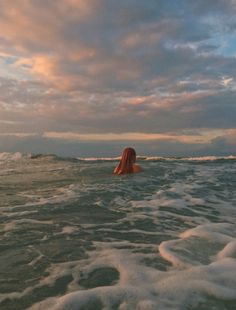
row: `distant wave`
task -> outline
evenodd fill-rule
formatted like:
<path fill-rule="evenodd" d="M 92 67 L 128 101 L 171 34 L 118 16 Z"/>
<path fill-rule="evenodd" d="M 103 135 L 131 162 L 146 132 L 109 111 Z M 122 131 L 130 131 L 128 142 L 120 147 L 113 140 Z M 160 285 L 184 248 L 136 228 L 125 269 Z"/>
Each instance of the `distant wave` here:
<path fill-rule="evenodd" d="M 236 155 L 231 155 L 227 156 L 208 156 L 190 157 L 141 157 L 140 159 L 152 161 L 211 161 L 228 160 L 236 160 Z"/>
<path fill-rule="evenodd" d="M 15 161 L 23 160 L 36 159 L 59 159 L 61 158 L 54 154 L 37 154 L 25 153 L 17 152 L 13 153 L 9 152 L 4 152 L 0 153 L 0 162 Z"/>
<path fill-rule="evenodd" d="M 150 161 L 209 161 L 228 160 L 236 160 L 236 155 L 230 155 L 228 156 L 212 156 L 192 157 L 171 157 L 151 156 L 137 156 L 138 161 L 139 160 Z M 83 158 L 79 157 L 76 159 L 84 161 L 115 161 L 120 160 L 120 157 L 91 157 Z"/>
<path fill-rule="evenodd" d="M 87 157 L 85 158 L 77 157 L 78 160 L 87 161 L 115 161 L 120 160 L 120 157 Z"/>
<path fill-rule="evenodd" d="M 34 154 L 28 153 L 26 154 L 19 152 L 12 153 L 8 152 L 2 152 L 0 155 L 0 162 L 12 161 L 25 160 L 50 160 L 73 161 L 93 161 L 91 162 L 98 161 L 118 161 L 121 157 L 64 157 L 58 156 L 54 154 Z M 213 161 L 232 160 L 236 160 L 236 155 L 231 155 L 227 156 L 211 156 L 189 157 L 171 157 L 149 156 L 137 156 L 137 159 L 143 161 L 193 161 L 206 162 Z"/>
<path fill-rule="evenodd" d="M 7 152 L 3 152 L 1 153 L 0 154 L 0 161 L 15 161 L 20 160 L 27 157 L 28 158 L 30 158 L 31 154 L 23 154 L 19 152 L 11 153 Z"/>

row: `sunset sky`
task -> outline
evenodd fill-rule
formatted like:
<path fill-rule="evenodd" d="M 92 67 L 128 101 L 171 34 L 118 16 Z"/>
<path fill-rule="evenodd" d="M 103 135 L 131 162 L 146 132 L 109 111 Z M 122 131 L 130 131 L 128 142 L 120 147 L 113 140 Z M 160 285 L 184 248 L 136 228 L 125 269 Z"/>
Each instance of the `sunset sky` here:
<path fill-rule="evenodd" d="M 236 153 L 236 0 L 38 0 L 0 0 L 0 152 L 9 151 L 16 151 L 38 153 L 52 153 L 71 156 L 116 156 L 127 145 L 135 147 L 140 154 L 172 156 L 227 155 Z"/>

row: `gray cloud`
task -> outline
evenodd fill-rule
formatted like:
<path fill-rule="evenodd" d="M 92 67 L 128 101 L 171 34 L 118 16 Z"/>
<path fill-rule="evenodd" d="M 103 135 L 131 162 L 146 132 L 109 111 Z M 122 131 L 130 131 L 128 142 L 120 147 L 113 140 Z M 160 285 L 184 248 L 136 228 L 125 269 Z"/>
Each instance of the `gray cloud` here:
<path fill-rule="evenodd" d="M 111 1 L 107 0 L 75 1 L 71 0 L 51 1 L 33 1 L 0 2 L 0 67 L 12 74 L 10 78 L 3 74 L 0 78 L 0 126 L 0 133 L 15 132 L 35 132 L 40 135 L 46 131 L 96 133 L 113 132 L 117 133 L 128 132 L 163 133 L 173 131 L 180 132 L 186 129 L 220 129 L 235 128 L 235 100 L 236 58 L 223 53 L 220 48 L 224 45 L 232 50 L 234 45 L 221 39 L 226 34 L 225 38 L 236 31 L 235 0 L 183 1 L 153 0 L 148 1 L 134 0 Z M 179 145 L 166 141 L 166 148 L 179 150 Z M 186 152 L 189 146 L 184 145 Z"/>

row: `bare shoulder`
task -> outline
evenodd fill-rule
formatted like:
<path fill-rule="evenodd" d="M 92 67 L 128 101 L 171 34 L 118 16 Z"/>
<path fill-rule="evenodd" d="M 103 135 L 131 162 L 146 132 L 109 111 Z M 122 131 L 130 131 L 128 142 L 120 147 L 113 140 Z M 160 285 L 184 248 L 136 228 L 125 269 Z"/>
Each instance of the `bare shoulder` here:
<path fill-rule="evenodd" d="M 133 168 L 134 173 L 137 173 L 143 171 L 143 169 L 141 168 L 142 167 L 136 164 L 135 165 L 134 163 Z"/>

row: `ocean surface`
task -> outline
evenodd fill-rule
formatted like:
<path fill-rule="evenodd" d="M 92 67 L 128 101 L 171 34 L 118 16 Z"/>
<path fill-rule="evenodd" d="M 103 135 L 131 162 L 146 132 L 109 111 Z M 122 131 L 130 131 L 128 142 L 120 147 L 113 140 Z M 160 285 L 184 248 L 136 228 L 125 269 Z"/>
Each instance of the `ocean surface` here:
<path fill-rule="evenodd" d="M 99 159 L 63 158 L 52 155 L 40 155 L 0 153 L 0 310 L 20 310 L 24 309 L 37 310 L 97 310 L 104 309 L 135 310 L 165 309 L 186 310 L 217 310 L 236 309 L 236 156 L 222 157 L 176 158 L 144 157 L 139 158 L 138 162 L 144 169 L 143 173 L 123 176 L 111 175 L 118 159 L 108 158 Z"/>

